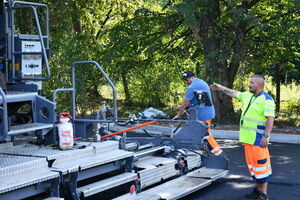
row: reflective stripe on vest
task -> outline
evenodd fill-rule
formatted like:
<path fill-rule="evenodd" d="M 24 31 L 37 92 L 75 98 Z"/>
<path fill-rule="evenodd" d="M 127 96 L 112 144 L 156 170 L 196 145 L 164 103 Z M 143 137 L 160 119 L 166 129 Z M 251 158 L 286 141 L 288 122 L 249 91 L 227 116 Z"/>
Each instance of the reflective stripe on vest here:
<path fill-rule="evenodd" d="M 273 109 L 265 109 L 265 112 L 273 112 Z"/>
<path fill-rule="evenodd" d="M 265 125 L 265 121 L 258 120 L 252 119 L 248 117 L 242 116 L 241 120 L 247 121 L 258 124 L 259 125 Z"/>
<path fill-rule="evenodd" d="M 263 134 L 264 132 L 264 130 L 260 129 L 258 129 L 246 126 L 242 125 L 241 124 L 240 128 L 250 131 L 252 131 Z"/>

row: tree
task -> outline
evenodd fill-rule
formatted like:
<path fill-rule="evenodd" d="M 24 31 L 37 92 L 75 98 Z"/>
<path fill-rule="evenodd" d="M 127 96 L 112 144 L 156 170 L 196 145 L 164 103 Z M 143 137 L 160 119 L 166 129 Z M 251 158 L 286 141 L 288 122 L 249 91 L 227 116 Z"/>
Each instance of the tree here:
<path fill-rule="evenodd" d="M 252 72 L 267 75 L 273 77 L 272 81 L 276 84 L 276 111 L 280 112 L 280 84 L 300 80 L 299 50 L 299 44 L 300 32 L 298 24 L 299 18 L 299 6 L 290 1 L 282 1 L 268 5 L 275 9 L 267 15 L 261 17 L 261 21 L 265 22 L 259 27 L 262 36 L 260 37 L 253 38 L 253 41 L 257 41 L 261 44 L 261 48 L 256 51 L 248 62 L 251 66 L 256 66 L 251 69 Z M 262 5 L 260 8 L 265 6 Z"/>
<path fill-rule="evenodd" d="M 127 1 L 123 0 L 115 1 L 81 1 L 69 0 L 64 2 L 50 0 L 46 1 L 51 10 L 51 24 L 53 56 L 51 60 L 53 79 L 45 86 L 53 89 L 60 85 L 58 81 L 61 77 L 67 77 L 70 64 L 77 60 L 97 60 L 109 74 L 114 81 L 122 83 L 127 102 L 142 102 L 146 104 L 165 105 L 175 96 L 182 96 L 183 90 L 181 86 L 180 74 L 187 69 L 194 71 L 210 83 L 217 82 L 232 87 L 238 73 L 242 68 L 245 74 L 258 71 L 264 71 L 277 65 L 282 69 L 289 67 L 289 72 L 294 72 L 298 60 L 299 44 L 299 28 L 296 23 L 299 11 L 299 5 L 292 1 L 282 0 L 275 1 L 247 0 L 226 0 L 222 1 L 218 0 L 177 0 Z M 233 108 L 231 100 L 224 95 L 217 92 L 213 94 L 219 118 L 224 118 Z M 85 82 L 86 86 L 91 88 L 88 93 L 97 99 L 100 94 L 97 88 L 102 82 L 96 78 Z M 82 76 L 89 79 L 94 72 L 83 70 Z M 69 79 L 65 78 L 62 82 L 69 85 Z M 81 84 L 83 92 L 85 85 Z"/>
<path fill-rule="evenodd" d="M 275 31 L 279 28 L 281 30 L 289 28 L 289 23 L 295 21 L 294 18 L 298 7 L 291 1 L 283 1 L 269 2 L 256 0 L 248 1 L 221 1 L 217 0 L 209 1 L 177 1 L 173 4 L 176 11 L 181 14 L 184 20 L 183 26 L 189 27 L 193 32 L 194 41 L 199 41 L 199 45 L 202 45 L 204 57 L 204 63 L 206 70 L 206 80 L 218 81 L 228 87 L 232 87 L 240 65 L 247 65 L 252 67 L 253 56 L 261 52 L 267 51 L 268 43 L 273 43 L 267 36 L 274 36 L 276 43 L 281 43 L 288 40 L 295 40 L 293 35 L 283 34 Z M 215 106 L 218 113 L 218 117 L 223 117 L 233 109 L 231 102 L 226 96 L 220 93 L 214 93 Z M 264 58 L 259 61 L 270 59 L 270 54 L 259 54 Z M 281 50 L 279 46 L 272 46 L 274 50 L 278 55 Z M 263 67 L 263 62 L 259 62 L 259 66 Z M 283 20 L 273 23 L 278 18 Z"/>
<path fill-rule="evenodd" d="M 105 41 L 106 37 L 100 38 L 101 33 L 108 27 L 112 26 L 125 17 L 121 15 L 123 11 L 127 9 L 128 11 L 134 7 L 134 2 L 128 4 L 125 0 L 113 1 L 107 1 L 103 0 L 95 1 L 72 0 L 62 1 L 45 0 L 44 2 L 50 7 L 50 21 L 51 43 L 52 55 L 50 62 L 52 75 L 50 80 L 44 84 L 44 94 L 50 98 L 54 89 L 64 87 L 71 87 L 70 76 L 71 64 L 76 61 L 85 60 L 93 60 L 98 61 L 104 70 L 107 71 L 106 66 L 103 66 L 100 59 L 101 57 L 100 51 Z M 106 84 L 105 80 L 100 76 L 98 71 L 90 67 L 79 67 L 76 74 L 77 78 L 78 110 L 91 110 L 97 105 L 91 104 L 96 99 L 101 99 L 101 94 L 99 90 L 99 85 Z M 68 94 L 61 94 L 62 97 L 60 103 L 61 108 L 70 106 Z"/>
<path fill-rule="evenodd" d="M 130 25 L 128 30 L 124 30 L 130 43 L 135 50 L 135 44 L 139 43 L 138 39 L 134 43 L 134 39 L 139 38 L 140 34 L 146 34 L 147 38 L 160 33 L 162 34 L 166 43 L 162 43 L 154 48 L 153 52 L 157 55 L 161 55 L 166 52 L 178 57 L 185 54 L 185 59 L 189 59 L 193 61 L 197 60 L 205 66 L 205 79 L 209 82 L 217 81 L 228 87 L 232 87 L 240 66 L 247 66 L 249 72 L 255 69 L 252 65 L 255 61 L 261 69 L 266 69 L 264 63 L 270 62 L 270 54 L 262 54 L 259 52 L 267 52 L 273 41 L 267 38 L 272 35 L 277 44 L 289 40 L 298 41 L 291 35 L 285 34 L 283 38 L 282 33 L 276 31 L 279 27 L 281 31 L 289 27 L 289 22 L 294 22 L 293 18 L 298 7 L 295 2 L 287 1 L 266 2 L 257 0 L 247 1 L 222 1 L 216 0 L 208 1 L 186 0 L 180 0 L 176 1 L 168 1 L 163 10 L 154 11 L 143 14 L 144 18 L 136 17 L 131 20 L 133 24 L 144 19 L 144 25 L 138 26 L 138 30 L 141 30 L 149 25 L 149 19 L 154 20 L 154 15 L 163 16 L 157 22 L 160 29 L 153 28 L 154 32 L 139 32 L 131 34 L 130 30 L 135 28 Z M 221 93 L 215 92 L 214 95 L 215 105 L 219 118 L 224 117 L 233 110 L 231 99 Z M 280 56 L 282 49 L 278 46 L 272 45 L 273 52 L 272 56 Z M 274 23 L 275 19 L 284 19 L 284 20 Z M 283 56 L 286 60 L 288 55 L 284 52 Z M 177 48 L 177 44 L 181 44 L 183 48 Z M 257 55 L 261 55 L 262 59 L 256 59 Z M 165 52 L 165 44 L 169 47 Z M 294 42 L 296 49 L 298 44 Z M 143 49 L 148 47 L 141 45 Z M 135 52 L 135 54 L 141 54 L 141 52 Z M 161 30 L 167 30 L 162 33 Z M 154 60 L 154 57 L 148 57 Z M 197 68 L 199 72 L 202 69 Z M 183 64 L 184 62 L 179 58 Z"/>

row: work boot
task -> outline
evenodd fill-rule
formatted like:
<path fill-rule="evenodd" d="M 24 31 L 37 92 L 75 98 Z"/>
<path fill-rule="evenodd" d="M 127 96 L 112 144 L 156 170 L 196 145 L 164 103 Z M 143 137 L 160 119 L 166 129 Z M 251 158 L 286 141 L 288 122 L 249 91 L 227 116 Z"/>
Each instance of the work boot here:
<path fill-rule="evenodd" d="M 257 199 L 258 200 L 269 200 L 268 196 L 266 195 L 268 194 L 262 193 L 261 192 Z"/>
<path fill-rule="evenodd" d="M 245 197 L 248 198 L 254 198 L 255 199 L 259 197 L 262 192 L 261 192 L 256 188 L 255 188 L 250 192 L 245 194 Z"/>

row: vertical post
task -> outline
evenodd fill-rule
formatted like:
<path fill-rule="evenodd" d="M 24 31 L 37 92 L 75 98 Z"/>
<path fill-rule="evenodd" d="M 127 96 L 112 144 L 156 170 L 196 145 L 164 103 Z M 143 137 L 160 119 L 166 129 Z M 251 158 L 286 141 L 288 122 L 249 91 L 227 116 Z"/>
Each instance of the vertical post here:
<path fill-rule="evenodd" d="M 72 94 L 72 115 L 74 121 L 76 118 L 76 108 L 75 110 L 76 103 L 75 96 L 76 98 L 76 93 L 75 78 L 75 69 L 76 63 L 73 63 L 72 66 L 72 70 L 71 68 L 72 72 L 71 76 L 72 80 L 72 89 L 73 87 Z"/>
<path fill-rule="evenodd" d="M 278 63 L 275 67 L 275 74 L 276 90 L 276 113 L 279 113 L 280 111 L 280 92 L 281 94 L 280 89 L 280 66 Z"/>
<path fill-rule="evenodd" d="M 46 25 L 45 23 L 46 27 L 46 38 L 47 36 L 46 41 L 46 48 L 49 49 L 49 34 L 50 36 L 49 27 L 49 11 L 47 6 L 46 8 Z"/>
<path fill-rule="evenodd" d="M 76 94 L 75 81 L 75 69 L 76 65 L 90 64 L 95 65 L 96 65 L 99 70 L 108 82 L 112 88 L 113 90 L 113 102 L 114 106 L 113 111 L 114 115 L 113 117 L 113 121 L 116 121 L 117 119 L 117 91 L 113 83 L 112 82 L 100 66 L 97 62 L 93 61 L 79 61 L 72 64 L 72 86 L 73 90 L 72 101 L 72 113 L 74 121 L 76 118 L 75 119 L 76 114 L 75 110 L 76 102 L 75 98 Z"/>
<path fill-rule="evenodd" d="M 12 75 L 12 80 L 14 83 L 15 77 L 15 56 L 13 54 L 15 50 L 14 43 L 15 45 L 14 38 L 14 12 L 12 8 L 13 4 L 13 1 L 11 1 L 12 4 L 9 5 L 10 15 L 10 23 L 11 21 L 10 26 L 11 42 L 10 46 L 11 44 L 11 49 L 10 53 L 11 57 Z M 9 69 L 9 66 L 8 67 Z"/>
<path fill-rule="evenodd" d="M 42 54 L 44 58 L 45 63 L 47 72 L 47 78 L 50 78 L 50 72 L 48 60 L 46 53 L 43 37 L 41 29 L 39 20 L 37 12 L 34 6 L 30 7 L 32 8 L 35 18 L 35 20 L 36 24 L 39 37 L 41 44 L 42 50 Z"/>
<path fill-rule="evenodd" d="M 8 114 L 7 107 L 6 96 L 4 92 L 0 86 L 0 93 L 2 98 L 3 112 L 3 120 L 4 128 L 3 132 L 4 130 L 3 136 L 5 137 L 2 139 L 5 139 L 6 135 L 7 137 L 8 131 Z"/>

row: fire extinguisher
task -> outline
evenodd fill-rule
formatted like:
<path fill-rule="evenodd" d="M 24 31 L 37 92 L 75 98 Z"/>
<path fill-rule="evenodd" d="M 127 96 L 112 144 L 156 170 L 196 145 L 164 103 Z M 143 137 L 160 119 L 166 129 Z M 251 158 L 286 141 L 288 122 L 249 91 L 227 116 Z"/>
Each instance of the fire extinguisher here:
<path fill-rule="evenodd" d="M 60 116 L 58 126 L 59 144 L 59 148 L 63 150 L 70 149 L 72 149 L 74 143 L 73 140 L 73 126 L 70 119 L 70 113 L 68 112 L 63 112 L 65 113 L 60 113 Z"/>

